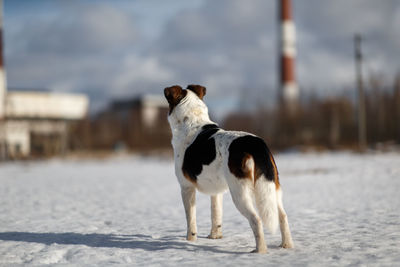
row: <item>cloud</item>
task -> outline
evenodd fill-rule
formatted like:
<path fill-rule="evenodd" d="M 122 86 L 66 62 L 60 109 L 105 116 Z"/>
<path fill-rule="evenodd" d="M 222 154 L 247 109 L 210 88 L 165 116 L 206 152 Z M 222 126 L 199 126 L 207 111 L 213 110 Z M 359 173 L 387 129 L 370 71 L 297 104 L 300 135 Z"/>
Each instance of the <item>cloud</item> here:
<path fill-rule="evenodd" d="M 238 99 L 243 95 L 242 91 L 247 90 L 246 95 L 254 105 L 263 96 L 270 105 L 276 99 L 278 74 L 277 69 L 277 34 L 278 26 L 275 1 L 244 1 L 239 1 L 205 1 L 204 5 L 177 15 L 167 24 L 154 50 L 161 63 L 174 69 L 179 77 L 186 82 L 195 81 L 209 86 L 212 97 L 223 99 L 228 94 L 234 94 Z M 355 33 L 362 33 L 364 40 L 363 46 L 365 70 L 373 69 L 394 74 L 399 71 L 400 61 L 395 59 L 400 53 L 400 33 L 393 28 L 399 15 L 399 4 L 393 1 L 379 2 L 371 0 L 365 1 L 347 1 L 343 0 L 324 2 L 316 0 L 294 1 L 294 15 L 297 31 L 297 48 L 298 52 L 296 72 L 300 88 L 316 89 L 322 94 L 340 93 L 343 88 L 350 88 L 354 86 L 354 71 L 353 38 Z"/>
<path fill-rule="evenodd" d="M 176 70 L 177 76 L 181 77 L 182 83 L 201 83 L 208 87 L 210 96 L 223 100 L 228 93 L 240 97 L 241 91 L 261 87 L 272 91 L 276 77 L 274 70 L 276 62 L 274 51 L 276 42 L 275 31 L 275 4 L 271 1 L 259 1 L 253 0 L 245 3 L 239 0 L 231 0 L 229 1 L 205 1 L 204 5 L 196 9 L 188 10 L 178 15 L 167 24 L 152 52 L 160 58 L 160 62 Z"/>
<path fill-rule="evenodd" d="M 127 53 L 138 53 L 140 48 L 134 46 L 140 40 L 143 44 L 145 40 L 136 26 L 134 18 L 123 10 L 105 4 L 93 5 L 84 5 L 73 0 L 69 5 L 59 3 L 53 11 L 58 16 L 39 16 L 25 21 L 10 30 L 15 32 L 8 33 L 13 46 L 6 54 L 6 62 L 8 81 L 9 86 L 21 88 L 46 88 L 54 91 L 73 92 L 85 92 L 91 97 L 93 107 L 100 104 L 95 102 L 107 102 L 113 94 L 113 79 L 123 71 L 121 67 Z"/>
<path fill-rule="evenodd" d="M 154 57 L 139 57 L 135 55 L 132 55 L 125 57 L 121 67 L 120 68 L 120 72 L 115 74 L 111 88 L 113 88 L 112 96 L 120 98 L 129 95 L 128 87 L 131 91 L 131 95 L 133 95 L 135 90 L 149 91 L 151 87 L 153 92 L 159 92 L 162 88 L 166 87 L 165 84 L 173 83 L 175 79 L 175 75 L 172 69 L 168 69 L 161 65 L 158 59 Z"/>
<path fill-rule="evenodd" d="M 355 85 L 354 70 L 354 46 L 353 41 L 355 32 L 361 34 L 363 38 L 362 49 L 364 56 L 364 71 L 375 71 L 387 73 L 393 77 L 400 69 L 400 32 L 394 29 L 396 17 L 400 17 L 400 5 L 395 1 L 385 1 L 361 0 L 347 1 L 343 0 L 322 2 L 315 0 L 308 0 L 304 1 L 294 1 L 296 21 L 298 34 L 298 49 L 297 66 L 299 83 L 304 87 L 313 87 L 331 91 L 338 88 L 351 87 Z"/>
<path fill-rule="evenodd" d="M 92 107 L 104 106 L 111 98 L 129 97 L 139 93 L 155 93 L 172 84 L 198 83 L 207 86 L 210 103 L 216 107 L 232 108 L 245 97 L 249 105 L 267 102 L 271 104 L 276 100 L 277 86 L 277 34 L 278 30 L 276 1 L 252 0 L 198 0 L 196 4 L 179 7 L 178 1 L 164 13 L 162 2 L 144 5 L 137 9 L 132 8 L 124 1 L 84 1 L 52 2 L 52 7 L 29 15 L 25 21 L 20 15 L 6 31 L 6 61 L 9 86 L 26 88 L 43 87 L 58 91 L 87 93 L 91 98 Z M 400 5 L 395 1 L 356 0 L 350 1 L 343 0 L 331 1 L 304 0 L 293 1 L 297 35 L 297 77 L 301 88 L 314 88 L 324 92 L 354 86 L 353 36 L 356 31 L 364 36 L 363 48 L 366 71 L 381 71 L 393 75 L 400 70 L 400 33 L 397 29 L 400 21 Z"/>
<path fill-rule="evenodd" d="M 73 1 L 76 5 L 60 8 L 60 12 L 57 17 L 41 18 L 40 16 L 36 21 L 25 24 L 18 34 L 19 40 L 25 40 L 23 49 L 30 52 L 37 53 L 50 53 L 66 55 L 78 55 L 98 53 L 102 53 L 125 48 L 133 44 L 139 37 L 139 33 L 135 28 L 134 20 L 122 10 L 101 4 L 92 6 L 82 5 Z"/>

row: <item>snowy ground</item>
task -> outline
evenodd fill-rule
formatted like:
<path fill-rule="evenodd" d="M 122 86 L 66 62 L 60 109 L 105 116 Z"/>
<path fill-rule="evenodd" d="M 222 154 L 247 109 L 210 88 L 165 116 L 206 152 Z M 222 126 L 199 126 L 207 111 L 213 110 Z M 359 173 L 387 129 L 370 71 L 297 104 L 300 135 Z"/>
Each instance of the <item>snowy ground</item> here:
<path fill-rule="evenodd" d="M 74 265 L 83 266 L 92 265 L 186 266 L 190 265 L 211 266 L 265 265 L 304 266 L 348 265 L 393 266 L 400 264 L 400 153 L 360 155 L 342 152 L 321 154 L 278 154 L 276 159 L 284 192 L 284 202 L 289 219 L 296 248 L 289 250 L 279 248 L 280 235 L 265 233 L 269 251 L 264 255 L 249 254 L 255 245 L 251 230 L 247 222 L 234 207 L 228 194 L 224 197 L 224 238 L 220 240 L 206 239 L 210 226 L 209 198 L 198 194 L 198 216 L 199 238 L 194 244 L 185 241 L 185 220 L 177 181 L 174 176 L 172 160 L 134 156 L 119 157 L 103 160 L 54 160 L 48 161 L 4 163 L 0 164 L 0 265 Z"/>

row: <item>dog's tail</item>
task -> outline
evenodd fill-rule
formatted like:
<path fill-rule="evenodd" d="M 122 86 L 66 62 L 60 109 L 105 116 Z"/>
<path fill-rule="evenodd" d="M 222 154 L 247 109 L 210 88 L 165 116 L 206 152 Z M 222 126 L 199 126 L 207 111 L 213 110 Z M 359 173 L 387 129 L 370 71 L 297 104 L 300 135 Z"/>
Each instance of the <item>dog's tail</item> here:
<path fill-rule="evenodd" d="M 260 217 L 264 225 L 271 233 L 275 233 L 276 230 L 279 224 L 277 191 L 279 190 L 280 186 L 277 168 L 271 152 L 263 140 L 259 138 L 254 138 L 251 152 L 254 162 L 254 170 L 253 175 L 255 199 L 256 206 Z"/>

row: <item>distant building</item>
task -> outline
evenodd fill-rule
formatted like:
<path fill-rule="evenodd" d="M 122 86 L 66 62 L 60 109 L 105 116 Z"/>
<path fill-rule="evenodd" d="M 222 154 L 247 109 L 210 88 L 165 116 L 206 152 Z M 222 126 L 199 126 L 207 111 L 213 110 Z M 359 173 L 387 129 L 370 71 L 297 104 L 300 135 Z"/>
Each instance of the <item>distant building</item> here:
<path fill-rule="evenodd" d="M 138 96 L 131 99 L 114 101 L 106 111 L 99 115 L 92 125 L 92 130 L 99 134 L 94 135 L 92 140 L 95 148 L 106 149 L 115 148 L 113 149 L 126 148 L 132 150 L 137 150 L 162 149 L 171 147 L 171 135 L 169 125 L 167 120 L 168 110 L 168 106 L 167 102 L 162 95 L 147 95 Z"/>
<path fill-rule="evenodd" d="M 169 125 L 167 120 L 168 110 L 168 103 L 162 95 L 143 94 L 126 101 L 115 101 L 112 105 L 111 110 L 117 114 L 120 118 L 124 117 L 124 122 L 127 123 L 123 137 L 124 135 L 128 146 L 133 149 L 145 150 L 146 149 L 150 149 L 171 148 L 171 134 Z"/>
<path fill-rule="evenodd" d="M 83 119 L 87 113 L 89 101 L 85 95 L 77 94 L 60 94 L 30 91 L 21 92 L 19 91 L 4 92 L 3 107 L 3 117 L 0 121 L 0 159 L 11 158 L 25 158 L 34 155 L 42 156 L 59 154 L 67 151 L 68 135 L 68 126 L 71 121 Z M 0 85 L 1 90 L 5 91 L 5 87 Z"/>
<path fill-rule="evenodd" d="M 118 101 L 114 101 L 111 106 L 111 110 L 117 113 L 121 113 L 123 114 L 127 112 L 138 112 L 137 123 L 146 128 L 151 129 L 159 126 L 160 116 L 163 121 L 167 119 L 168 103 L 162 95 L 148 94 L 144 94 L 128 100 Z"/>

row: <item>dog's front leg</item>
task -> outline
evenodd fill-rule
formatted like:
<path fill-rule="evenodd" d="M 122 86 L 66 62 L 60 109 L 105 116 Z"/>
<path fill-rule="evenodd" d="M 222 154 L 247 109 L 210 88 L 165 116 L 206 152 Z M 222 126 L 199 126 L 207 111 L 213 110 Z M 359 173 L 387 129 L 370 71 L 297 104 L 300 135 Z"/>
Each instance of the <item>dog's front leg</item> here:
<path fill-rule="evenodd" d="M 192 241 L 196 241 L 197 239 L 197 235 L 196 214 L 196 191 L 195 187 L 181 187 L 181 193 L 184 206 L 185 210 L 187 225 L 187 240 Z"/>
<path fill-rule="evenodd" d="M 222 238 L 222 218 L 223 210 L 222 205 L 223 199 L 223 195 L 222 193 L 214 196 L 211 196 L 211 219 L 212 225 L 211 232 L 208 238 L 213 239 L 218 239 Z"/>

